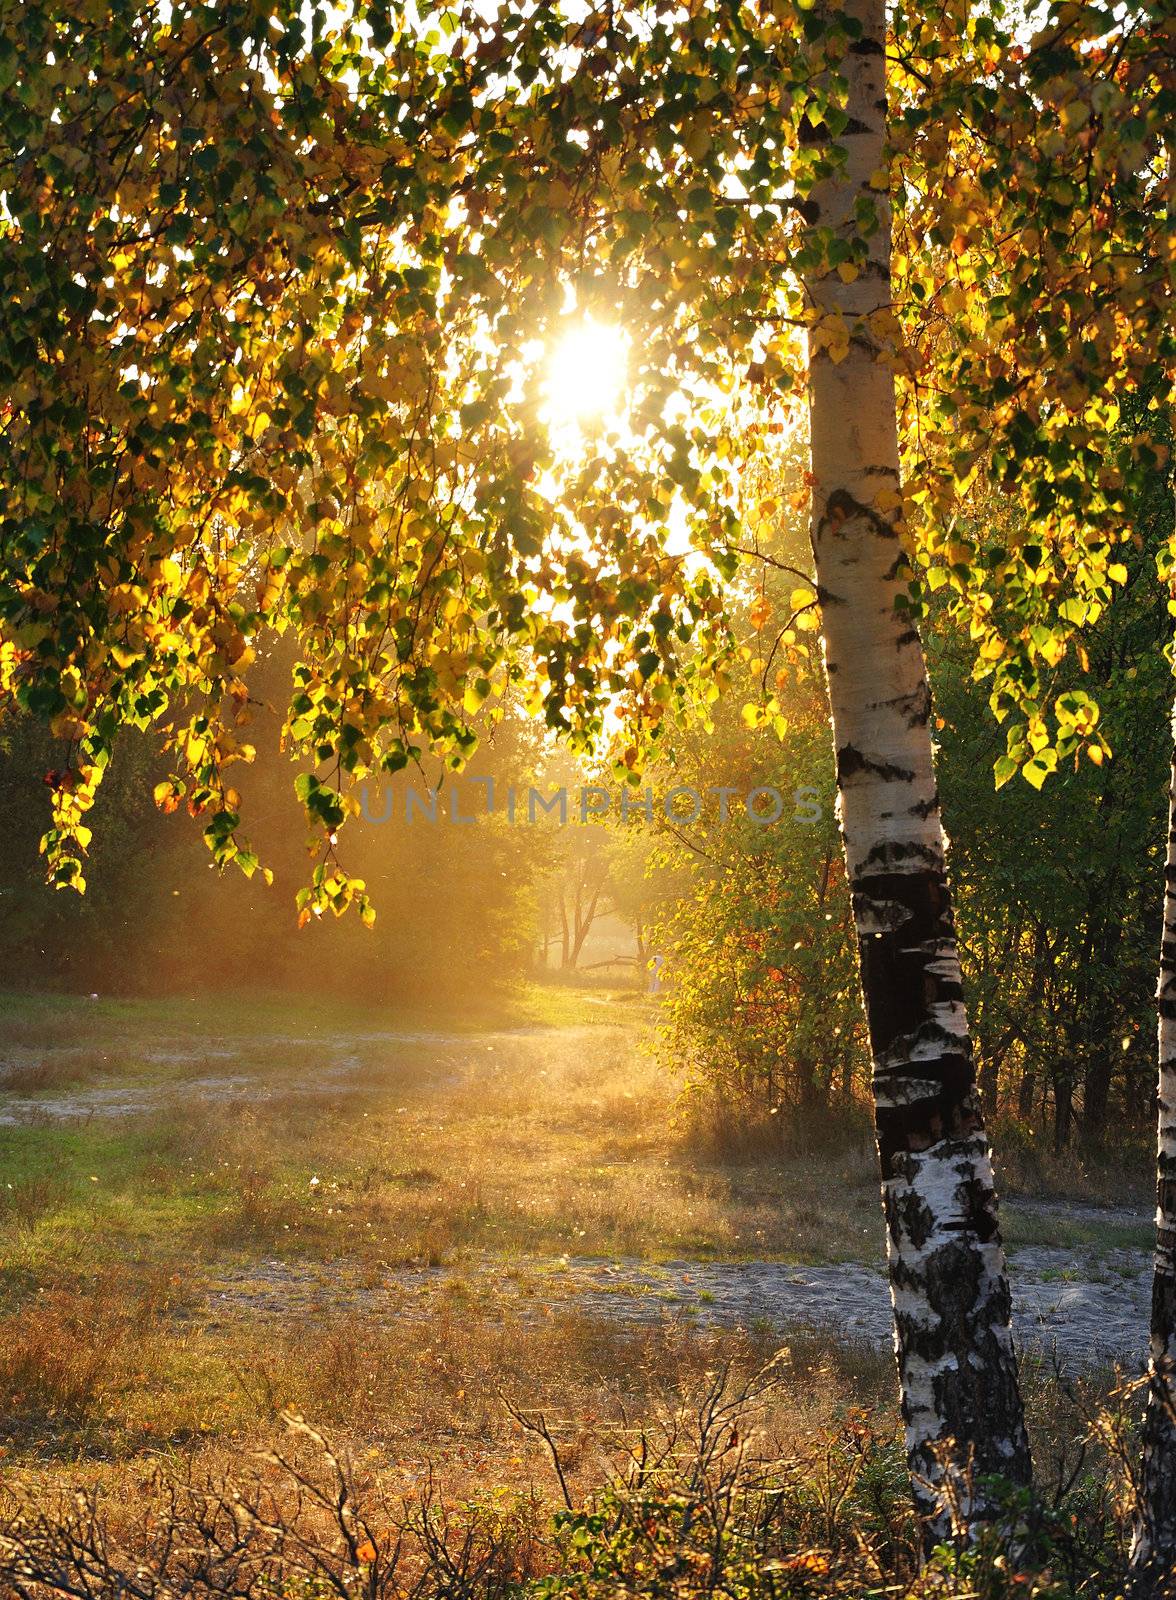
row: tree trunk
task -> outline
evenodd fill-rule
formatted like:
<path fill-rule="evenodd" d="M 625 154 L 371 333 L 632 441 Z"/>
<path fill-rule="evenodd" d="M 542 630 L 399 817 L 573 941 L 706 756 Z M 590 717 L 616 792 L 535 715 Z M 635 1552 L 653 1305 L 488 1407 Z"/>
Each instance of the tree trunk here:
<path fill-rule="evenodd" d="M 1108 879 L 1092 880 L 1089 913 L 1090 941 L 1086 1004 L 1087 1018 L 1083 1080 L 1083 1107 L 1080 1128 L 1083 1147 L 1094 1154 L 1100 1151 L 1105 1141 L 1110 1089 L 1119 1052 L 1116 1048 L 1120 1012 L 1116 966 L 1123 932 L 1118 876 L 1119 844 L 1113 838 L 1109 841 L 1113 869 Z M 1113 827 L 1118 805 L 1115 789 L 1115 765 L 1105 768 L 1096 815 L 1107 830 Z"/>
<path fill-rule="evenodd" d="M 1108 1034 L 1093 1045 L 1084 1076 L 1083 1105 L 1081 1130 L 1083 1147 L 1088 1153 L 1097 1154 L 1102 1151 L 1106 1138 L 1110 1092 L 1116 1058 L 1115 1041 Z M 1110 1028 L 1114 1018 L 1106 1017 L 1105 1024 Z"/>
<path fill-rule="evenodd" d="M 576 893 L 574 938 L 572 944 L 569 963 L 572 969 L 576 968 L 586 940 L 596 917 L 598 903 L 603 883 L 601 879 L 593 890 L 586 914 L 582 912 L 580 883 L 578 881 Z"/>
<path fill-rule="evenodd" d="M 840 1068 L 841 1072 L 841 1098 L 844 1105 L 848 1107 L 853 1101 L 853 1053 L 852 1044 L 847 1041 L 843 1043 Z"/>
<path fill-rule="evenodd" d="M 1018 1093 L 1018 1115 L 1024 1121 L 1028 1121 L 1032 1114 L 1035 1089 L 1036 1085 L 1036 1075 L 1034 1069 L 1031 1065 L 1026 1065 L 1023 1071 Z"/>
<path fill-rule="evenodd" d="M 1054 1069 L 1053 1093 L 1054 1097 L 1054 1124 L 1053 1147 L 1055 1155 L 1059 1155 L 1068 1147 L 1073 1113 L 1073 1082 L 1070 1076 L 1070 1067 L 1065 1063 Z"/>
<path fill-rule="evenodd" d="M 1036 1060 L 1038 1053 L 1035 1038 L 1022 1038 L 1025 1054 L 1025 1061 L 1018 1093 L 1018 1114 L 1023 1121 L 1029 1121 L 1032 1116 L 1037 1083 Z M 1033 937 L 1033 964 L 1028 992 L 1039 998 L 1044 992 L 1046 979 L 1052 958 L 1052 951 L 1044 922 L 1039 922 L 1035 925 Z"/>
<path fill-rule="evenodd" d="M 990 1051 L 982 1056 L 978 1080 L 978 1090 L 985 1115 L 992 1116 L 997 1112 L 1000 1055 L 994 1051 Z"/>
<path fill-rule="evenodd" d="M 1027 1483 L 1030 1463 L 1010 1327 L 1010 1304 L 991 1163 L 975 1085 L 947 877 L 929 724 L 930 694 L 919 635 L 900 605 L 904 590 L 895 394 L 887 347 L 891 224 L 888 197 L 871 183 L 885 162 L 885 0 L 853 0 L 826 18 L 858 19 L 863 29 L 844 55 L 849 123 L 836 139 L 847 159 L 814 186 L 807 209 L 816 241 L 856 238 L 855 202 L 871 204 L 878 219 L 859 273 L 849 284 L 828 263 L 807 283 L 819 321 L 810 338 L 812 533 L 836 751 L 840 814 L 874 1064 L 874 1091 L 901 1398 L 914 1491 L 932 1541 L 964 1530 L 993 1512 L 981 1479 L 987 1474 Z M 835 362 L 820 325 L 845 327 L 849 346 Z M 831 144 L 827 127 L 809 125 L 803 134 L 814 146 Z M 952 1501 L 962 1514 L 962 1527 L 953 1527 Z"/>
<path fill-rule="evenodd" d="M 1142 1435 L 1141 1479 L 1132 1550 L 1132 1567 L 1143 1576 L 1159 1578 L 1176 1566 L 1176 747 L 1174 743 L 1158 992 L 1158 1117 L 1156 1241 L 1154 1261 L 1147 1396 Z M 1172 725 L 1176 741 L 1176 708 Z"/>
<path fill-rule="evenodd" d="M 1111 1085 L 1121 1052 L 1118 1046 L 1120 1007 L 1117 1001 L 1117 965 L 1123 930 L 1123 920 L 1118 917 L 1102 924 L 1093 963 L 1096 988 L 1091 1000 L 1091 1017 L 1083 1082 L 1083 1107 L 1081 1129 L 1083 1147 L 1094 1154 L 1100 1152 L 1106 1140 Z M 1118 897 L 1117 886 L 1113 883 L 1106 887 L 1107 898 L 1115 905 Z"/>

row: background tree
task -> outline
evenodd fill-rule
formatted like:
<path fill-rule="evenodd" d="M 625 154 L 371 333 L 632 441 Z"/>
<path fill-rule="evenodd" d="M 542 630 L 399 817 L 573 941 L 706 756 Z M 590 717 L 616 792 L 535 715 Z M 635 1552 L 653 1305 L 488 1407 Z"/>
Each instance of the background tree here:
<path fill-rule="evenodd" d="M 674 780 L 700 790 L 727 785 L 744 793 L 775 787 L 783 802 L 783 815 L 769 828 L 750 820 L 740 799 L 723 822 L 712 797 L 700 819 L 662 830 L 656 860 L 680 885 L 677 897 L 663 901 L 652 933 L 656 948 L 666 954 L 668 1052 L 689 1071 L 718 1125 L 753 1129 L 769 1115 L 777 1118 L 780 1133 L 839 1105 L 843 1110 L 865 1096 L 863 1040 L 852 953 L 843 866 L 832 803 L 832 779 L 823 718 L 803 725 L 795 698 L 787 696 L 790 718 L 802 723 L 795 733 L 750 732 L 734 710 L 718 712 L 704 750 L 680 754 Z"/>
<path fill-rule="evenodd" d="M 1100 764 L 1070 759 L 1045 793 L 995 791 L 987 776 L 1004 747 L 1003 731 L 985 715 L 984 688 L 972 679 L 972 644 L 946 616 L 931 633 L 932 670 L 937 686 L 940 785 L 952 817 L 953 867 L 982 1086 L 990 1110 L 1043 1133 L 1060 1150 L 1076 1131 L 1087 1152 L 1138 1132 L 1151 1110 L 1153 1073 L 1145 1023 L 1156 930 L 1155 885 L 1167 740 L 1163 702 L 1167 692 L 1163 600 L 1150 554 L 1128 550 L 1130 575 L 1120 600 L 1085 637 L 1088 672 L 1074 661 L 1059 669 L 1054 686 L 1062 694 L 1066 677 L 1098 697 L 1101 732 L 1116 754 Z"/>
<path fill-rule="evenodd" d="M 304 813 L 293 792 L 291 764 L 272 760 L 251 765 L 242 781 L 242 798 L 274 882 L 213 871 L 202 838 L 156 808 L 151 788 L 167 778 L 165 761 L 145 737 L 127 729 L 118 740 L 117 760 L 93 807 L 94 835 L 85 896 L 63 895 L 46 886 L 37 844 L 47 803 L 44 774 L 55 758 L 55 744 L 41 724 L 9 718 L 0 734 L 0 804 L 8 821 L 1 842 L 0 953 L 9 987 L 121 994 L 191 994 L 267 988 L 374 1006 L 423 1006 L 445 997 L 453 1006 L 483 1007 L 524 975 L 531 959 L 537 896 L 549 854 L 540 830 L 509 825 L 505 815 L 480 815 L 469 827 L 449 823 L 449 795 L 444 786 L 434 823 L 423 805 L 406 821 L 406 796 L 445 781 L 443 768 L 405 774 L 362 790 L 352 833 L 352 861 L 384 911 L 373 929 L 350 919 L 315 918 L 313 929 L 298 930 L 289 901 L 308 871 Z M 538 757 L 533 722 L 509 714 L 483 742 L 475 769 L 505 790 L 511 783 L 525 793 Z M 478 813 L 482 790 L 463 785 L 462 813 Z M 259 739 L 277 714 L 258 711 Z M 270 662 L 280 684 L 284 664 Z"/>
<path fill-rule="evenodd" d="M 828 735 L 827 697 L 819 656 L 818 616 L 804 516 L 809 496 L 802 477 L 803 432 L 799 426 L 780 436 L 764 435 L 760 461 L 744 475 L 742 507 L 748 562 L 729 605 L 740 642 L 727 693 L 704 709 L 696 725 L 667 730 L 656 775 L 663 792 L 682 785 L 701 797 L 698 817 L 657 818 L 655 868 L 668 876 L 674 892 L 660 899 L 652 937 L 667 957 L 667 1051 L 686 1064 L 717 1128 L 752 1130 L 770 1115 L 780 1135 L 837 1104 L 868 1099 L 862 1019 L 852 946 L 852 924 L 835 809 L 835 779 Z M 756 818 L 781 813 L 770 827 L 750 816 L 746 801 L 757 789 Z"/>

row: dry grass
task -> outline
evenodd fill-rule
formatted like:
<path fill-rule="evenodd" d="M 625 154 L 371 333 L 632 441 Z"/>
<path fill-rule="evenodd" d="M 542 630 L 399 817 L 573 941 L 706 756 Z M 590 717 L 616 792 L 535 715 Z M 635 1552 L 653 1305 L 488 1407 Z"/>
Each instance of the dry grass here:
<path fill-rule="evenodd" d="M 874 1181 L 843 1161 L 824 1168 L 818 1190 L 816 1161 L 785 1167 L 733 1166 L 703 1155 L 672 1126 L 677 1086 L 618 1029 L 603 1034 L 550 1036 L 537 1045 L 515 1046 L 507 1060 L 481 1059 L 465 1078 L 441 1094 L 359 1113 L 347 1135 L 352 1160 L 338 1168 L 326 1160 L 320 1177 L 340 1232 L 362 1248 L 366 1236 L 392 1258 L 436 1262 L 472 1249 L 537 1254 L 627 1255 L 647 1258 L 783 1256 L 800 1261 L 856 1254 L 863 1231 L 878 1238 Z"/>
<path fill-rule="evenodd" d="M 627 1026 L 584 1026 L 472 1037 L 466 1041 L 355 1042 L 353 1070 L 281 1085 L 265 1066 L 254 1101 L 222 1097 L 206 1084 L 185 1097 L 176 1084 L 153 1114 L 0 1131 L 13 1188 L 0 1194 L 0 1238 L 10 1265 L 44 1277 L 84 1271 L 94 1228 L 101 1227 L 110 1254 L 158 1263 L 241 1254 L 306 1254 L 394 1264 L 447 1262 L 472 1253 L 824 1260 L 880 1255 L 883 1246 L 871 1155 L 863 1148 L 778 1151 L 774 1160 L 730 1157 L 677 1118 L 679 1085 L 656 1063 L 649 1043 Z M 245 1040 L 236 1073 L 251 1069 Z"/>
<path fill-rule="evenodd" d="M 161 1409 L 167 1415 L 164 1376 L 178 1360 L 177 1371 L 183 1372 L 183 1340 L 175 1338 L 176 1318 L 184 1314 L 183 1284 L 177 1279 L 133 1277 L 116 1268 L 103 1273 L 93 1289 L 83 1293 L 63 1287 L 39 1290 L 0 1321 L 0 1429 L 11 1445 L 38 1453 L 64 1446 L 69 1451 L 99 1433 L 120 1434 Z"/>
<path fill-rule="evenodd" d="M 585 1319 L 556 1319 L 544 1328 L 502 1327 L 441 1315 L 421 1340 L 339 1319 L 308 1334 L 293 1328 L 262 1350 L 240 1329 L 212 1337 L 200 1367 L 189 1335 L 162 1336 L 154 1319 L 60 1301 L 24 1330 L 0 1329 L 5 1374 L 18 1340 L 22 1372 L 35 1373 L 42 1398 L 71 1409 L 73 1430 L 11 1462 L 0 1501 L 0 1577 L 19 1559 L 63 1579 L 75 1561 L 111 1564 L 110 1593 L 126 1561 L 146 1572 L 184 1552 L 217 1554 L 180 1593 L 221 1594 L 222 1556 L 264 1504 L 267 1553 L 295 1563 L 308 1544 L 351 1569 L 336 1586 L 257 1591 L 470 1597 L 518 1593 L 514 1586 L 585 1569 L 575 1530 L 624 1538 L 602 1550 L 597 1595 L 695 1596 L 760 1590 L 707 1584 L 687 1570 L 682 1587 L 655 1582 L 661 1555 L 675 1554 L 684 1506 L 752 1514 L 751 1572 L 766 1554 L 815 1579 L 862 1561 L 830 1595 L 890 1591 L 887 1580 L 915 1581 L 917 1551 L 887 1360 L 801 1338 L 782 1353 L 747 1335 L 696 1336 L 665 1329 L 633 1336 Z M 1095 1440 L 1084 1464 L 1074 1449 L 1107 1395 L 1095 1385 L 1076 1393 L 1045 1372 L 1029 1372 L 1028 1393 L 1043 1503 L 1039 1525 L 1060 1531 L 1078 1561 L 1113 1541 L 1120 1494 L 1114 1454 Z M 427 1524 L 446 1530 L 436 1557 L 495 1547 L 503 1563 L 466 1584 L 437 1573 L 420 1591 L 409 1587 Z M 773 1358 L 773 1379 L 750 1410 L 723 1412 L 713 1427 L 714 1397 L 744 1386 Z M 401 1532 L 416 1530 L 379 1588 L 365 1586 L 381 1552 L 391 1561 Z M 222 1409 L 170 1437 L 158 1425 L 166 1416 L 194 1418 L 212 1401 Z M 300 1425 L 291 1438 L 277 1414 L 284 1409 L 332 1439 L 330 1454 Z M 553 1519 L 565 1496 L 586 1514 L 561 1525 Z M 936 1584 L 927 1593 L 976 1595 L 975 1587 Z M 627 1582 L 607 1581 L 613 1559 L 631 1566 Z M 345 1486 L 350 1520 L 331 1513 Z M 774 1508 L 771 1528 L 757 1521 L 756 1506 Z M 1068 1484 L 1059 1513 L 1051 1511 L 1054 1493 Z M 249 1511 L 238 1525 L 231 1506 Z"/>
<path fill-rule="evenodd" d="M 535 1322 L 485 1320 L 462 1299 L 439 1300 L 427 1327 L 390 1325 L 340 1311 L 275 1326 L 237 1317 L 210 1321 L 193 1317 L 179 1284 L 166 1279 L 149 1286 L 113 1279 L 87 1290 L 45 1292 L 0 1322 L 0 1413 L 9 1464 L 75 1473 L 80 1458 L 104 1481 L 120 1481 L 144 1449 L 173 1448 L 239 1452 L 270 1436 L 278 1413 L 293 1410 L 412 1474 L 429 1464 L 452 1466 L 461 1484 L 491 1470 L 510 1481 L 536 1465 L 503 1405 L 503 1395 L 550 1412 L 576 1472 L 596 1473 L 587 1442 L 593 1430 L 662 1403 L 724 1359 L 753 1365 L 774 1351 L 776 1340 L 752 1333 L 703 1334 L 671 1325 L 634 1331 L 575 1314 L 554 1314 Z M 861 1349 L 840 1349 L 801 1334 L 791 1344 L 795 1382 L 789 1403 L 798 1430 L 829 1416 L 846 1397 L 890 1409 L 890 1360 Z"/>
<path fill-rule="evenodd" d="M 864 1123 L 846 1137 L 811 1128 L 738 1137 L 723 1116 L 683 1116 L 676 1082 L 659 1067 L 630 1003 L 623 1024 L 603 1005 L 553 1027 L 439 1038 L 314 1031 L 293 1012 L 239 1032 L 235 1054 L 209 1053 L 195 1034 L 184 1051 L 140 1013 L 108 1015 L 109 1036 L 81 1009 L 48 1028 L 56 1047 L 102 1060 L 106 1081 L 159 1091 L 153 1113 L 0 1128 L 0 1441 L 9 1485 L 45 1507 L 79 1483 L 103 1486 L 106 1530 L 146 1549 L 177 1481 L 226 1484 L 277 1443 L 282 1412 L 298 1412 L 337 1442 L 376 1501 L 416 1496 L 438 1475 L 458 1529 L 496 1527 L 505 1541 L 504 1594 L 566 1559 L 549 1519 L 561 1496 L 549 1449 L 509 1414 L 543 1412 L 574 1501 L 589 1499 L 615 1473 L 618 1441 L 674 1412 L 723 1364 L 747 1374 L 776 1350 L 767 1332 L 702 1333 L 683 1323 L 636 1329 L 480 1291 L 473 1261 L 548 1263 L 565 1255 L 882 1260 L 874 1159 Z M 798 1503 L 814 1528 L 836 1486 L 833 1467 L 865 1427 L 878 1445 L 869 1481 L 901 1524 L 906 1501 L 889 1356 L 797 1334 L 763 1421 L 778 1459 L 805 1462 Z M 1043 1483 L 1065 1479 L 1073 1447 L 1107 1387 L 1095 1379 L 1078 1393 L 1032 1367 L 1025 1373 Z M 338 1303 L 346 1283 L 387 1284 L 387 1266 L 463 1261 L 471 1273 L 432 1297 L 428 1322 L 382 1321 Z M 204 1302 L 202 1285 L 231 1269 L 246 1286 L 270 1258 L 322 1276 L 322 1305 L 270 1299 L 265 1316 L 245 1292 L 232 1306 Z M 249 1102 L 183 1086 L 210 1073 L 251 1079 Z M 1110 1469 L 1097 1444 L 1084 1477 L 1095 1500 Z M 167 1045 L 163 1062 L 151 1054 L 151 1026 Z M 50 1060 L 39 1093 L 55 1093 Z"/>
<path fill-rule="evenodd" d="M 779 1337 L 768 1330 L 700 1331 L 682 1322 L 635 1328 L 569 1311 L 550 1311 L 533 1320 L 488 1317 L 462 1296 L 437 1297 L 428 1324 L 397 1324 L 338 1309 L 266 1323 L 246 1315 L 202 1316 L 175 1276 L 147 1283 L 109 1274 L 90 1289 L 42 1291 L 0 1322 L 0 1414 L 10 1463 L 93 1462 L 129 1463 L 145 1448 L 240 1449 L 267 1436 L 279 1412 L 295 1411 L 414 1473 L 432 1461 L 474 1476 L 492 1469 L 510 1479 L 530 1460 L 502 1402 L 504 1395 L 527 1407 L 544 1407 L 585 1486 L 600 1469 L 588 1448 L 593 1431 L 662 1406 L 724 1361 L 748 1369 L 779 1351 Z M 850 1408 L 864 1409 L 888 1429 L 895 1422 L 893 1366 L 890 1354 L 836 1341 L 836 1335 L 797 1331 L 787 1340 L 789 1378 L 778 1399 L 794 1440 L 830 1425 Z M 1046 1365 L 1030 1362 L 1024 1378 L 1040 1452 L 1047 1461 L 1074 1441 L 1079 1415 L 1092 1411 L 1107 1385 L 1106 1374 L 1065 1385 Z"/>
<path fill-rule="evenodd" d="M 1111 1129 L 1107 1143 L 1100 1152 L 1084 1151 L 1079 1145 L 1055 1154 L 1048 1131 L 1035 1131 L 1019 1121 L 1001 1118 L 994 1127 L 993 1140 L 999 1154 L 1002 1183 L 1009 1194 L 1073 1201 L 1101 1207 L 1132 1207 L 1149 1214 L 1154 1202 L 1155 1168 L 1154 1131 Z"/>

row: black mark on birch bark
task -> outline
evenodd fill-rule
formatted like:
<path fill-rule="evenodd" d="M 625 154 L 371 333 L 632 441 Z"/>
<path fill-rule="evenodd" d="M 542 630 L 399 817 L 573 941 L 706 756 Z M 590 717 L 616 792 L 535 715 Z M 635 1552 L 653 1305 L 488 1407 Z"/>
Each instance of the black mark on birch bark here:
<path fill-rule="evenodd" d="M 828 528 L 836 534 L 848 522 L 859 517 L 868 522 L 878 537 L 891 540 L 897 537 L 896 528 L 873 508 L 864 504 L 846 489 L 835 489 L 828 497 L 824 510 L 816 527 L 815 537 L 818 541 Z"/>
<path fill-rule="evenodd" d="M 909 782 L 914 780 L 914 771 L 887 762 L 879 761 L 867 756 L 853 745 L 844 745 L 837 752 L 837 771 L 839 784 L 858 774 L 867 773 L 888 782 Z"/>

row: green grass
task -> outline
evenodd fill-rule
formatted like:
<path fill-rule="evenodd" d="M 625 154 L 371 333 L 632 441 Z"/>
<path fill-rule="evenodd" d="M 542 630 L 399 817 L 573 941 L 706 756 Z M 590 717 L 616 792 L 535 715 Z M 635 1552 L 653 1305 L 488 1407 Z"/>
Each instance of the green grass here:
<path fill-rule="evenodd" d="M 275 992 L 227 991 L 214 996 L 114 997 L 0 991 L 0 1043 L 23 1043 L 41 1049 L 103 1041 L 151 1041 L 162 1035 L 193 1040 L 298 1035 L 329 1038 L 341 1034 L 421 1029 L 473 1034 L 499 1028 L 603 1024 L 652 1012 L 652 1005 L 637 988 L 604 981 L 553 981 L 519 982 L 488 993 L 457 1010 L 448 1005 L 441 1011 L 425 998 L 413 1006 L 403 1001 L 394 1006 Z"/>
<path fill-rule="evenodd" d="M 1001 1214 L 1006 1243 L 1010 1249 L 1038 1246 L 1053 1246 L 1091 1253 L 1123 1249 L 1150 1250 L 1154 1243 L 1154 1226 L 1148 1221 L 1131 1222 L 1114 1220 L 1102 1221 L 1068 1218 L 1053 1211 L 1045 1213 L 1019 1209 L 1014 1199 L 1003 1206 Z"/>

